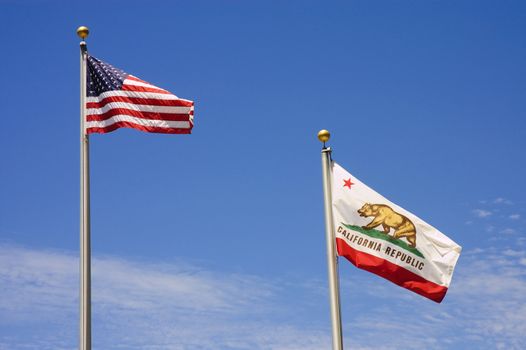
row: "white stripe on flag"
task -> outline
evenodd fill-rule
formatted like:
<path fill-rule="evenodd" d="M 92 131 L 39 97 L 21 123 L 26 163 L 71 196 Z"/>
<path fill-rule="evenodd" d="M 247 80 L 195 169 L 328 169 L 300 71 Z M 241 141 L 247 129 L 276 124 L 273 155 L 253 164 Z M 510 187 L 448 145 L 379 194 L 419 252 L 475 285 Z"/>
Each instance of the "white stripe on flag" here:
<path fill-rule="evenodd" d="M 193 107 L 166 106 L 161 106 L 143 105 L 135 104 L 120 102 L 111 102 L 100 108 L 88 108 L 86 112 L 88 116 L 89 115 L 98 115 L 103 114 L 113 109 L 117 108 L 133 110 L 143 112 L 165 113 L 170 114 L 189 114 Z"/>
<path fill-rule="evenodd" d="M 155 93 L 151 92 L 127 91 L 109 91 L 102 93 L 98 96 L 94 97 L 87 97 L 87 102 L 98 102 L 108 97 L 122 97 L 139 98 L 143 98 L 165 100 L 178 100 L 191 102 L 184 99 L 179 98 L 172 94 Z"/>
<path fill-rule="evenodd" d="M 175 121 L 157 120 L 153 120 L 137 118 L 126 115 L 117 115 L 103 121 L 90 121 L 86 122 L 86 128 L 105 128 L 115 123 L 120 122 L 128 122 L 143 126 L 153 127 L 168 128 L 179 128 L 186 129 L 191 127 L 190 122 L 186 121 Z"/>

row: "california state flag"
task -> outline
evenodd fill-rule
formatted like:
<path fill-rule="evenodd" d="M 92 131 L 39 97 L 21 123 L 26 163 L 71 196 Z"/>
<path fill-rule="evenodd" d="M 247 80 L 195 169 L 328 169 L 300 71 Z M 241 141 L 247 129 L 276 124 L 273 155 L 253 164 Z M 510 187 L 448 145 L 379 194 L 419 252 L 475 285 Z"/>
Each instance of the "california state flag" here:
<path fill-rule="evenodd" d="M 437 302 L 442 302 L 451 282 L 453 271 L 461 251 L 461 247 L 432 226 L 416 216 L 388 200 L 364 184 L 340 166 L 332 162 L 332 203 L 336 242 L 338 254 L 345 257 L 357 267 L 374 273 L 396 284 Z"/>

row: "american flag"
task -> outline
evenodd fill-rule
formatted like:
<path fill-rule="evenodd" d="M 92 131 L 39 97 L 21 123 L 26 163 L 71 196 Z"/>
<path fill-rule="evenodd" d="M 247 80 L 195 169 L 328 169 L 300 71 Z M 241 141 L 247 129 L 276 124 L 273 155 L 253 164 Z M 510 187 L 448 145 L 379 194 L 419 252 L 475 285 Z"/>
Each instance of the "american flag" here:
<path fill-rule="evenodd" d="M 108 64 L 103 62 L 92 56 L 88 55 L 87 60 L 87 87 L 86 120 L 85 126 L 87 134 L 96 133 L 108 133 L 119 128 L 125 127 L 155 133 L 190 134 L 193 126 L 194 102 L 179 98 L 168 91 L 161 89 Z"/>

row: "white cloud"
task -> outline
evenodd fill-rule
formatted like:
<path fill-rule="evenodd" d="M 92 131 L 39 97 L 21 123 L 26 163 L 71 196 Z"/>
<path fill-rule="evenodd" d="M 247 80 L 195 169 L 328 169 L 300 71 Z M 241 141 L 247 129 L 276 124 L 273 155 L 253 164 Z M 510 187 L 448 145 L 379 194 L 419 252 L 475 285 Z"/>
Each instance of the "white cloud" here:
<path fill-rule="evenodd" d="M 281 288 L 278 282 L 265 280 L 256 276 L 219 273 L 181 264 L 158 264 L 130 261 L 112 257 L 94 257 L 93 262 L 93 283 L 92 290 L 94 347 L 104 348 L 151 349 L 312 349 L 326 348 L 331 343 L 326 329 L 317 329 L 294 317 L 294 307 L 282 308 L 276 300 L 276 294 Z M 0 244 L 0 349 L 72 349 L 76 343 L 77 332 L 78 286 L 78 259 L 70 253 L 35 250 Z M 1 332 L 3 325 L 21 332 L 18 336 Z"/>
<path fill-rule="evenodd" d="M 485 252 L 485 249 L 479 248 L 478 247 L 470 250 L 463 250 L 462 252 L 462 256 L 464 257 L 468 255 L 480 254 L 481 253 Z"/>
<path fill-rule="evenodd" d="M 513 215 L 509 215 L 509 218 L 513 220 L 517 220 L 520 219 L 520 214 L 511 214 Z"/>
<path fill-rule="evenodd" d="M 519 257 L 526 256 L 526 252 L 525 251 L 521 251 L 512 249 L 506 249 L 501 253 L 507 256 L 514 257 Z"/>
<path fill-rule="evenodd" d="M 526 306 L 523 301 L 526 290 L 526 271 L 523 267 L 526 263 L 526 252 L 509 249 L 502 252 L 494 248 L 488 249 L 475 249 L 465 253 L 461 257 L 448 294 L 442 304 L 435 304 L 395 286 L 391 286 L 387 281 L 383 284 L 377 281 L 351 281 L 349 285 L 359 286 L 361 290 L 376 297 L 376 305 L 368 309 L 367 313 L 353 319 L 347 326 L 352 331 L 351 344 L 358 348 L 365 343 L 371 349 L 441 349 L 484 348 L 523 349 L 526 345 Z M 353 295 L 356 304 L 361 302 L 367 297 Z M 377 288 L 378 284 L 389 286 L 379 294 Z"/>
<path fill-rule="evenodd" d="M 513 204 L 513 202 L 507 199 L 500 197 L 499 197 L 493 200 L 494 205 L 495 204 L 505 204 L 509 205 Z"/>
<path fill-rule="evenodd" d="M 492 212 L 487 210 L 481 209 L 475 209 L 472 211 L 474 215 L 480 218 L 485 218 L 492 215 Z"/>
<path fill-rule="evenodd" d="M 249 275 L 231 274 L 175 263 L 167 264 L 133 261 L 112 257 L 95 257 L 93 261 L 93 316 L 94 348 L 113 349 L 227 349 L 316 350 L 330 348 L 330 329 L 325 276 L 283 281 Z M 341 266 L 341 286 L 344 344 L 351 349 L 432 349 L 493 348 L 520 349 L 526 346 L 526 306 L 523 299 L 526 294 L 526 252 L 518 246 L 509 249 L 477 248 L 467 250 L 462 254 L 449 292 L 442 304 L 434 303 L 364 271 L 356 269 L 342 259 Z M 78 261 L 74 254 L 0 245 L 0 349 L 71 349 L 75 347 L 77 334 Z"/>

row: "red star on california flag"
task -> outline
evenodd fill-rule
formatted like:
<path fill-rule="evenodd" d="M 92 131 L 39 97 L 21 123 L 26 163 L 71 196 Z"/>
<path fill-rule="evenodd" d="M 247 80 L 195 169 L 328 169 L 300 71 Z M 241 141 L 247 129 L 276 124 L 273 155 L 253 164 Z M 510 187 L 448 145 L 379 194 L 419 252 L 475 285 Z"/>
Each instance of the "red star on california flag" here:
<path fill-rule="evenodd" d="M 350 178 L 347 180 L 344 179 L 343 182 L 344 180 L 344 185 L 342 186 L 347 187 L 350 189 L 351 189 L 351 186 L 355 184 L 351 182 L 351 178 Z"/>

